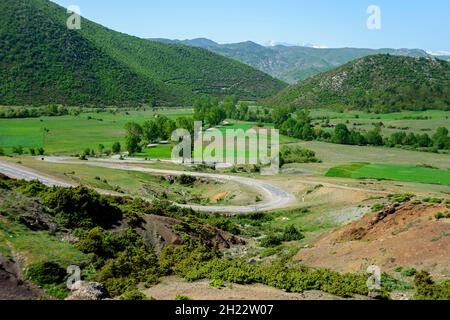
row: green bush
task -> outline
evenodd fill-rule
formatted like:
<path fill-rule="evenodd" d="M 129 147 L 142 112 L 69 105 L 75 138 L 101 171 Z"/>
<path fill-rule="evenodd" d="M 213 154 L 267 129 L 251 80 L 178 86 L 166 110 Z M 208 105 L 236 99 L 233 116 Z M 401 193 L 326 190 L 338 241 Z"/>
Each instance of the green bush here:
<path fill-rule="evenodd" d="M 435 214 L 435 218 L 438 220 L 445 219 L 450 219 L 450 211 L 446 211 L 448 212 L 439 212 Z"/>
<path fill-rule="evenodd" d="M 67 274 L 65 270 L 58 264 L 54 262 L 46 261 L 48 262 L 40 262 L 33 264 L 29 266 L 26 272 L 27 277 L 34 283 L 40 286 L 52 285 L 56 285 L 61 284 L 64 280 Z"/>
<path fill-rule="evenodd" d="M 429 273 L 425 271 L 421 271 L 415 275 L 414 282 L 416 288 L 416 292 L 414 298 L 417 300 L 450 300 L 450 281 L 446 281 L 439 283 L 435 283 L 432 279 Z"/>
<path fill-rule="evenodd" d="M 225 287 L 224 285 L 224 281 L 220 279 L 215 279 L 213 280 L 208 284 L 212 287 L 219 289 L 221 289 Z"/>
<path fill-rule="evenodd" d="M 197 181 L 196 177 L 187 175 L 182 175 L 178 177 L 177 180 L 181 185 L 191 186 L 192 185 Z"/>
<path fill-rule="evenodd" d="M 409 201 L 415 197 L 415 195 L 414 194 L 406 193 L 404 194 L 393 194 L 388 196 L 389 201 L 392 203 L 404 203 Z"/>
<path fill-rule="evenodd" d="M 131 300 L 135 301 L 142 300 L 149 300 L 145 294 L 138 290 L 130 290 L 128 291 L 127 291 L 123 294 L 120 297 L 121 300 Z"/>
<path fill-rule="evenodd" d="M 284 241 L 288 242 L 291 241 L 299 241 L 305 238 L 304 234 L 298 229 L 293 225 L 289 225 L 291 226 L 286 227 L 283 234 L 281 238 L 283 242 Z"/>
<path fill-rule="evenodd" d="M 248 284 L 259 283 L 291 292 L 296 292 L 300 293 L 309 290 L 319 290 L 343 297 L 351 297 L 356 294 L 367 295 L 368 291 L 366 283 L 367 279 L 364 275 L 350 274 L 343 274 L 323 269 L 314 270 L 305 267 L 289 268 L 280 263 L 276 263 L 269 267 L 249 264 L 243 259 L 223 259 L 217 258 L 202 264 L 194 264 L 184 271 L 184 276 L 187 281 L 196 281 L 202 279 L 220 280 L 226 282 L 241 284 Z"/>
<path fill-rule="evenodd" d="M 429 198 L 424 198 L 423 201 L 424 202 L 432 204 L 441 204 L 443 201 L 443 199 L 431 197 L 427 197 Z"/>
<path fill-rule="evenodd" d="M 371 208 L 372 212 L 378 212 L 384 209 L 385 207 L 385 205 L 381 203 L 377 203 L 373 205 L 372 206 Z"/>
<path fill-rule="evenodd" d="M 413 289 L 413 286 L 404 282 L 401 281 L 386 273 L 382 273 L 381 282 L 382 287 L 389 291 L 403 291 Z"/>
<path fill-rule="evenodd" d="M 321 161 L 316 157 L 315 152 L 311 150 L 305 149 L 297 146 L 293 147 L 287 146 L 283 146 L 280 151 L 280 165 L 288 164 L 293 163 L 316 163 Z"/>
<path fill-rule="evenodd" d="M 405 269 L 401 271 L 401 275 L 404 277 L 411 277 L 416 275 L 417 274 L 417 270 L 414 268 L 407 268 L 409 269 Z"/>
<path fill-rule="evenodd" d="M 75 188 L 63 188 L 57 187 L 50 189 L 42 195 L 45 205 L 51 209 L 58 219 L 59 223 L 63 226 L 71 229 L 80 228 L 91 228 L 97 226 L 108 227 L 117 221 L 122 217 L 121 211 L 115 206 L 110 203 L 107 198 L 83 186 Z"/>
<path fill-rule="evenodd" d="M 282 244 L 282 241 L 280 237 L 275 234 L 269 234 L 260 240 L 260 245 L 263 247 L 267 248 L 274 247 L 278 246 Z"/>

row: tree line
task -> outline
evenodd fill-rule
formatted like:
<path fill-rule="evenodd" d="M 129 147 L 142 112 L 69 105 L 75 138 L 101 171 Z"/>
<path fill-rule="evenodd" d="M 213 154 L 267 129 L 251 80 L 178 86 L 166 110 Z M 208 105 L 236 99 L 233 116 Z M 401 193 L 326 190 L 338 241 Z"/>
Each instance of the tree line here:
<path fill-rule="evenodd" d="M 130 122 L 125 125 L 126 136 L 125 137 L 125 143 L 126 149 L 129 153 L 131 155 L 141 152 L 146 145 L 158 142 L 170 140 L 172 133 L 177 129 L 184 129 L 189 131 L 192 135 L 194 131 L 194 119 L 187 117 L 181 117 L 175 120 L 174 120 L 162 115 L 156 115 L 153 119 L 145 121 L 142 126 L 135 122 Z"/>

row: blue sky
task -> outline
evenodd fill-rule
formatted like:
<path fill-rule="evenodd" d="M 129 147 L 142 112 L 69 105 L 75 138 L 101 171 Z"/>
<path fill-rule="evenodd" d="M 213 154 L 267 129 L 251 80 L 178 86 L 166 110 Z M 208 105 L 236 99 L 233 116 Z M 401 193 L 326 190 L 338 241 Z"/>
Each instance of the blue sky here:
<path fill-rule="evenodd" d="M 450 51 L 450 0 L 306 0 L 113 0 L 53 0 L 62 6 L 77 5 L 81 8 L 82 15 L 112 29 L 145 38 L 153 38 L 188 39 L 200 37 L 206 37 L 221 43 L 237 42 L 250 40 L 263 44 L 273 41 L 297 44 L 307 44 L 324 45 L 329 47 L 406 48 L 418 48 L 434 51 Z M 378 5 L 381 10 L 381 30 L 369 30 L 365 24 L 369 15 L 365 12 L 369 5 Z"/>

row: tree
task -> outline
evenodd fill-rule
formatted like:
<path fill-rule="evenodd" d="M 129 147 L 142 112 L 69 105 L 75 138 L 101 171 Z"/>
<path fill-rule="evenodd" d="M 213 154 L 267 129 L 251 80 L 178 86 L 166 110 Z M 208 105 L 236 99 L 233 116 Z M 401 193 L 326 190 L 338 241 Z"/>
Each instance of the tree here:
<path fill-rule="evenodd" d="M 133 155 L 136 153 L 140 152 L 141 150 L 140 144 L 141 140 L 140 136 L 127 136 L 126 139 L 126 147 L 129 154 L 129 155 Z"/>
<path fill-rule="evenodd" d="M 143 130 L 141 126 L 138 124 L 134 122 L 130 122 L 125 125 L 125 129 L 127 133 L 127 135 L 132 136 L 139 136 L 139 137 L 143 134 Z"/>
<path fill-rule="evenodd" d="M 432 145 L 432 141 L 428 134 L 424 133 L 425 134 L 419 135 L 417 137 L 417 143 L 419 147 L 430 147 Z"/>
<path fill-rule="evenodd" d="M 219 106 L 215 106 L 209 110 L 207 114 L 206 119 L 209 125 L 214 126 L 218 125 L 223 122 L 226 118 L 226 114 L 224 110 Z"/>
<path fill-rule="evenodd" d="M 366 137 L 367 144 L 376 146 L 380 146 L 383 145 L 383 138 L 381 134 L 381 128 L 380 126 L 376 126 L 375 128 L 367 133 L 365 139 Z"/>
<path fill-rule="evenodd" d="M 130 155 L 132 155 L 140 151 L 140 145 L 141 139 L 143 132 L 142 128 L 139 124 L 132 122 L 125 124 L 125 129 L 127 133 L 125 140 L 126 140 L 126 148 Z"/>
<path fill-rule="evenodd" d="M 143 133 L 144 137 L 147 141 L 151 143 L 157 141 L 161 136 L 160 130 L 158 125 L 157 125 L 155 121 L 149 120 L 150 121 L 146 121 L 143 125 Z"/>
<path fill-rule="evenodd" d="M 160 138 L 163 140 L 167 140 L 171 137 L 172 133 L 176 128 L 176 123 L 172 120 L 165 116 L 159 116 L 155 119 L 156 129 L 158 133 L 158 138 Z"/>
<path fill-rule="evenodd" d="M 397 132 L 390 135 L 388 142 L 389 146 L 394 147 L 398 145 L 402 145 L 406 137 L 406 133 L 404 132 Z"/>
<path fill-rule="evenodd" d="M 417 139 L 414 133 L 410 132 L 405 138 L 403 142 L 403 144 L 409 146 L 413 146 L 417 144 Z"/>
<path fill-rule="evenodd" d="M 112 152 L 115 154 L 119 154 L 121 151 L 121 144 L 119 142 L 115 142 L 112 146 Z"/>
<path fill-rule="evenodd" d="M 450 149 L 450 137 L 448 136 L 449 132 L 447 128 L 443 127 L 439 127 L 441 128 L 438 128 L 432 139 L 433 139 L 434 146 L 439 149 Z"/>
<path fill-rule="evenodd" d="M 338 144 L 349 144 L 349 141 L 350 133 L 346 125 L 344 124 L 338 124 L 335 129 L 334 132 L 332 139 L 332 142 Z"/>

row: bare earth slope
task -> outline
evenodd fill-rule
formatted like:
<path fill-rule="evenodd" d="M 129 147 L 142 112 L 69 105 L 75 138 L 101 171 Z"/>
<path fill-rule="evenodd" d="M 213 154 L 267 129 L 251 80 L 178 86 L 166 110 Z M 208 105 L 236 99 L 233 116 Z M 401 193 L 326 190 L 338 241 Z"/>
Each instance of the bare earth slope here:
<path fill-rule="evenodd" d="M 427 270 L 438 279 L 450 276 L 450 221 L 446 219 L 438 220 L 433 216 L 438 212 L 446 211 L 445 207 L 438 205 L 423 205 L 405 204 L 389 212 L 383 212 L 370 214 L 358 221 L 349 224 L 321 238 L 312 248 L 302 249 L 295 258 L 310 266 L 317 267 L 325 267 L 340 271 L 365 271 L 369 265 L 377 265 L 385 272 L 393 271 L 396 267 L 413 267 L 419 270 Z"/>

